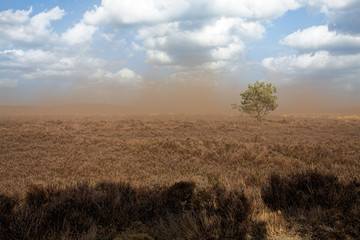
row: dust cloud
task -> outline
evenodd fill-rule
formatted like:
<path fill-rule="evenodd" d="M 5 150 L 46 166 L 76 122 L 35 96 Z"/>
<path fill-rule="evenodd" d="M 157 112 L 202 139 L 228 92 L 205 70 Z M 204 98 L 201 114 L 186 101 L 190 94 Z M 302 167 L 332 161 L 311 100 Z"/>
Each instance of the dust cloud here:
<path fill-rule="evenodd" d="M 231 109 L 231 103 L 239 103 L 241 100 L 239 93 L 247 89 L 247 84 L 242 84 L 232 81 L 224 83 L 213 81 L 208 84 L 204 83 L 186 83 L 172 82 L 168 83 L 151 81 L 148 81 L 140 86 L 130 86 L 112 85 L 81 88 L 65 92 L 55 90 L 44 93 L 36 93 L 37 99 L 23 104 L 12 105 L 8 104 L 1 104 L 3 102 L 12 102 L 8 99 L 5 101 L 2 97 L 0 103 L 0 115 L 63 114 L 96 114 L 107 115 L 130 114 L 215 114 L 236 115 L 240 113 L 235 110 Z M 273 114 L 331 114 L 335 113 L 342 114 L 360 114 L 360 104 L 359 97 L 348 98 L 337 95 L 337 97 L 328 93 L 319 94 L 312 86 L 294 87 L 280 86 L 278 87 L 279 106 Z"/>
<path fill-rule="evenodd" d="M 278 92 L 279 100 L 279 106 L 276 110 L 276 113 L 281 114 L 360 114 L 360 96 L 355 96 L 336 94 L 330 91 L 321 91 L 318 86 L 305 85 L 305 86 L 278 87 L 279 93 Z"/>

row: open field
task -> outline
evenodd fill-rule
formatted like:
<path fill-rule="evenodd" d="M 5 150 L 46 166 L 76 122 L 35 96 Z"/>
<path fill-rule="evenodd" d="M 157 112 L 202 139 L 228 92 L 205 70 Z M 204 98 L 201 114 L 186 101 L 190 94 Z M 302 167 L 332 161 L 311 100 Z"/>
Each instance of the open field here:
<path fill-rule="evenodd" d="M 146 115 L 136 116 L 0 116 L 0 181 L 1 207 L 6 213 L 0 221 L 0 230 L 8 228 L 15 232 L 31 220 L 31 215 L 44 216 L 60 205 L 65 202 L 79 195 L 88 197 L 77 198 L 79 205 L 85 206 L 89 201 L 97 206 L 109 206 L 100 193 L 109 193 L 111 189 L 117 189 L 112 196 L 114 201 L 128 197 L 113 208 L 126 209 L 127 218 L 125 222 L 115 215 L 111 219 L 103 218 L 115 212 L 111 209 L 95 216 L 95 210 L 87 210 L 84 218 L 58 214 L 46 230 L 39 229 L 44 222 L 29 227 L 21 237 L 29 239 L 45 230 L 48 238 L 115 239 L 170 239 L 198 239 L 206 232 L 204 239 L 262 239 L 300 239 L 304 238 L 327 239 L 355 239 L 360 236 L 360 121 L 355 117 L 271 117 L 269 122 L 259 123 L 250 118 L 235 116 L 217 116 Z M 148 218 L 140 216 L 143 212 L 149 214 Z M 145 211 L 150 208 L 151 214 Z M 52 209 L 50 203 L 55 204 Z"/>

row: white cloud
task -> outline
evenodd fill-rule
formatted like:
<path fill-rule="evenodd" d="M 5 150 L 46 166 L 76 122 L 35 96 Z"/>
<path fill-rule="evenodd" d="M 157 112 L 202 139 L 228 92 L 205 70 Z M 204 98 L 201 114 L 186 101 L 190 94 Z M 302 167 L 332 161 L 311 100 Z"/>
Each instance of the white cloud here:
<path fill-rule="evenodd" d="M 142 71 L 152 70 L 148 65 L 153 65 L 160 71 L 190 79 L 192 74 L 201 77 L 220 74 L 225 75 L 235 69 L 231 74 L 238 74 L 249 64 L 246 60 L 247 47 L 249 43 L 263 39 L 266 35 L 266 27 L 273 20 L 283 15 L 290 10 L 306 7 L 326 14 L 329 26 L 315 26 L 295 32 L 283 38 L 279 43 L 299 51 L 298 55 L 268 58 L 263 60 L 262 65 L 271 72 L 275 72 L 290 76 L 298 74 L 332 70 L 350 71 L 359 67 L 356 63 L 360 49 L 360 30 L 358 18 L 360 11 L 360 1 L 356 0 L 337 1 L 333 0 L 222 0 L 102 0 L 101 4 L 84 13 L 82 19 L 68 29 L 58 34 L 50 23 L 65 16 L 65 11 L 57 7 L 34 15 L 31 9 L 0 11 L 0 66 L 3 79 L 17 79 L 21 82 L 25 79 L 63 79 L 81 84 L 89 80 L 99 84 L 107 81 L 112 83 L 142 81 L 142 76 L 127 68 L 122 68 L 128 57 L 133 57 L 127 64 L 148 64 Z"/>
<path fill-rule="evenodd" d="M 352 96 L 358 98 L 359 85 L 360 67 L 360 54 L 348 55 L 332 55 L 326 51 L 320 51 L 313 54 L 309 53 L 298 55 L 293 55 L 278 57 L 267 58 L 262 61 L 262 65 L 267 71 L 267 78 L 278 83 L 308 85 L 314 87 L 321 86 L 321 90 L 330 91 L 333 93 L 341 94 L 351 94 L 344 96 L 348 97 Z"/>
<path fill-rule="evenodd" d="M 320 51 L 313 54 L 310 53 L 297 56 L 295 55 L 286 56 L 273 58 L 266 58 L 262 61 L 262 65 L 268 70 L 272 72 L 294 75 L 294 76 L 316 71 L 321 70 L 331 72 L 335 71 L 342 70 L 360 69 L 360 54 L 352 55 L 340 55 L 334 56 L 330 54 L 326 51 Z"/>
<path fill-rule="evenodd" d="M 138 24 L 161 23 L 175 21 L 180 21 L 185 19 L 192 20 L 222 16 L 230 17 L 254 19 L 273 19 L 279 17 L 289 10 L 293 10 L 301 7 L 301 3 L 297 0 L 270 0 L 266 1 L 260 0 L 199 0 L 195 1 L 189 0 L 125 0 L 121 1 L 113 0 L 103 0 L 99 6 L 95 6 L 93 10 L 87 11 L 84 15 L 84 21 L 89 24 L 99 25 L 102 24 L 113 24 L 117 25 L 128 24 Z"/>
<path fill-rule="evenodd" d="M 360 1 L 357 1 L 350 5 L 349 5 L 345 8 L 344 8 L 337 10 L 332 10 L 327 14 L 329 19 L 329 25 L 333 29 L 346 33 L 353 33 L 360 34 L 360 23 L 359 19 L 360 13 Z"/>
<path fill-rule="evenodd" d="M 226 67 L 227 63 L 228 62 L 220 60 L 218 61 L 207 62 L 203 64 L 198 68 L 200 68 L 199 70 L 203 69 L 208 70 L 210 70 L 214 72 L 220 71 L 224 69 Z"/>
<path fill-rule="evenodd" d="M 10 47 L 14 47 L 17 43 L 22 44 L 26 43 L 32 45 L 43 45 L 52 41 L 56 41 L 56 35 L 50 27 L 50 22 L 52 21 L 61 19 L 65 15 L 65 11 L 59 8 L 60 7 L 56 7 L 48 11 L 42 12 L 32 17 L 29 17 L 32 11 L 32 7 L 28 11 L 20 10 L 15 11 L 9 10 L 0 12 L 0 34 L 2 35 L 2 39 L 0 39 L 0 46 Z"/>
<path fill-rule="evenodd" d="M 243 53 L 244 49 L 244 44 L 240 43 L 232 43 L 225 47 L 220 47 L 212 50 L 211 53 L 212 57 L 216 60 L 235 60 Z"/>
<path fill-rule="evenodd" d="M 356 4 L 356 0 L 337 1 L 333 0 L 271 0 L 267 1 L 259 0 L 202 0 L 194 1 L 188 0 L 172 1 L 152 0 L 126 0 L 122 1 L 110 0 L 103 0 L 99 6 L 95 6 L 93 10 L 85 13 L 82 21 L 87 24 L 99 25 L 106 24 L 135 26 L 140 28 L 136 37 L 141 43 L 126 49 L 129 56 L 133 57 L 137 50 L 145 50 L 145 62 L 157 65 L 190 66 L 201 66 L 205 63 L 222 60 L 224 62 L 244 57 L 247 43 L 253 41 L 262 39 L 266 31 L 260 21 L 268 21 L 279 17 L 288 11 L 307 6 L 318 9 L 329 16 L 333 15 Z M 304 51 L 317 51 L 321 50 L 342 52 L 354 50 L 354 47 L 358 47 L 358 37 L 339 33 L 328 29 L 324 26 L 318 26 L 293 33 L 282 40 L 282 44 Z M 191 54 L 192 58 L 188 59 Z"/>
<path fill-rule="evenodd" d="M 310 6 L 325 7 L 329 9 L 337 9 L 344 8 L 356 2 L 358 0 L 344 0 L 340 1 L 336 0 L 300 0 L 301 3 L 306 4 Z"/>
<path fill-rule="evenodd" d="M 51 81 L 53 79 L 59 79 L 63 81 L 74 81 L 80 84 L 87 81 L 89 75 L 90 75 L 98 68 L 105 68 L 107 64 L 105 61 L 97 58 L 92 58 L 88 56 L 80 56 L 82 55 L 71 57 L 65 56 L 61 53 L 53 53 L 55 60 L 36 64 L 33 68 L 22 75 L 26 79 L 47 79 Z M 66 79 L 63 78 L 66 77 Z"/>
<path fill-rule="evenodd" d="M 106 71 L 102 69 L 97 69 L 95 73 L 92 74 L 90 78 L 97 83 L 102 83 L 109 84 L 113 83 L 130 84 L 137 84 L 141 82 L 142 80 L 142 76 L 127 68 L 122 68 L 122 69 L 115 73 L 109 72 L 111 71 Z"/>
<path fill-rule="evenodd" d="M 356 51 L 360 51 L 360 35 L 353 35 L 338 33 L 335 31 L 329 31 L 328 26 L 314 26 L 303 30 L 300 30 L 287 36 L 280 41 L 280 43 L 300 50 L 323 50 L 348 51 L 352 52 Z"/>
<path fill-rule="evenodd" d="M 341 32 L 348 33 L 360 33 L 360 22 L 358 18 L 360 14 L 360 1 L 356 0 L 345 0 L 341 1 L 331 0 L 301 0 L 300 2 L 305 6 L 309 6 L 312 8 L 316 9 L 327 16 L 327 20 L 328 24 L 331 28 Z"/>
<path fill-rule="evenodd" d="M 113 42 L 114 34 L 110 34 L 102 33 L 101 36 L 108 42 Z"/>
<path fill-rule="evenodd" d="M 177 66 L 185 66 L 194 68 L 200 66 L 204 69 L 211 70 L 205 63 L 223 61 L 221 65 L 217 64 L 215 65 L 225 67 L 227 62 L 233 61 L 243 57 L 246 48 L 245 44 L 248 42 L 261 39 L 265 33 L 265 29 L 259 22 L 250 22 L 237 18 L 229 18 L 221 17 L 204 23 L 204 25 L 196 26 L 192 26 L 191 23 L 174 22 L 155 25 L 141 28 L 138 32 L 136 39 L 142 42 L 147 54 L 146 59 L 148 63 L 152 63 L 158 65 L 162 64 L 167 65 L 172 64 L 174 68 Z"/>
<path fill-rule="evenodd" d="M 4 69 L 8 68 L 13 69 L 19 68 L 20 69 L 26 69 L 32 67 L 36 67 L 40 65 L 38 64 L 48 64 L 54 61 L 56 61 L 56 57 L 50 52 L 45 51 L 41 50 L 30 50 L 26 51 L 19 49 L 11 49 L 13 50 L 8 50 L 0 51 L 0 64 Z"/>
<path fill-rule="evenodd" d="M 215 12 L 221 15 L 234 16 L 247 18 L 254 19 L 273 19 L 279 17 L 289 10 L 293 10 L 298 8 L 302 5 L 296 0 L 269 0 L 265 1 L 261 0 L 215 0 L 211 1 L 208 1 L 208 3 Z"/>
<path fill-rule="evenodd" d="M 172 63 L 172 59 L 171 58 L 166 52 L 157 50 L 148 50 L 147 53 L 147 62 L 155 64 L 168 64 Z"/>
<path fill-rule="evenodd" d="M 144 45 L 151 48 L 158 47 L 163 47 L 166 42 L 166 37 L 176 34 L 179 40 L 181 40 L 181 39 L 185 33 L 180 31 L 179 22 L 170 22 L 172 23 L 167 23 L 154 25 L 145 27 L 139 29 L 135 39 L 139 40 L 143 40 Z M 134 46 L 138 44 L 133 43 L 135 44 Z"/>
<path fill-rule="evenodd" d="M 106 67 L 106 62 L 103 60 L 82 55 L 70 56 L 67 53 L 51 51 L 46 51 L 38 49 L 33 50 L 33 49 L 27 51 L 19 49 L 8 50 L 0 51 L 0 68 L 3 76 L 10 76 L 16 73 L 17 79 L 25 79 L 30 80 L 43 79 L 51 81 L 53 79 L 61 79 L 66 76 L 66 80 L 62 79 L 62 81 L 73 81 L 80 78 L 86 80 L 89 74 L 95 71 L 94 69 Z"/>
<path fill-rule="evenodd" d="M 65 14 L 65 11 L 61 9 L 58 6 L 48 11 L 42 12 L 32 17 L 30 21 L 31 21 L 31 25 L 40 30 L 41 31 L 44 29 L 48 28 L 50 25 L 50 21 L 57 20 L 61 19 Z"/>
<path fill-rule="evenodd" d="M 143 47 L 140 46 L 134 42 L 132 42 L 131 45 L 131 49 L 134 51 L 139 51 L 144 50 Z"/>
<path fill-rule="evenodd" d="M 206 22 L 205 25 L 199 28 L 189 29 L 183 28 L 179 21 L 165 24 L 153 25 L 155 26 L 141 28 L 138 32 L 136 39 L 143 40 L 146 47 L 162 47 L 172 44 L 168 41 L 177 42 L 182 42 L 196 44 L 207 47 L 214 47 L 225 46 L 233 42 L 240 42 L 258 40 L 262 38 L 265 32 L 265 28 L 258 22 L 248 22 L 238 18 L 228 18 L 222 17 L 213 21 Z"/>
<path fill-rule="evenodd" d="M 120 77 L 122 79 L 134 80 L 134 79 L 138 80 L 142 78 L 140 75 L 138 75 L 133 71 L 127 68 L 124 68 L 122 69 L 113 75 L 116 77 Z"/>
<path fill-rule="evenodd" d="M 210 22 L 203 28 L 199 31 L 195 31 L 189 34 L 191 37 L 202 45 L 213 46 L 225 45 L 232 41 L 260 40 L 265 32 L 265 28 L 261 24 L 257 22 L 247 22 L 239 18 L 228 18 L 222 17 L 214 22 Z"/>
<path fill-rule="evenodd" d="M 63 40 L 65 40 L 68 44 L 72 45 L 81 43 L 86 42 L 90 40 L 97 29 L 97 27 L 91 25 L 87 25 L 81 22 L 77 24 L 73 27 L 74 28 L 69 29 L 64 33 L 62 35 Z"/>
<path fill-rule="evenodd" d="M 153 0 L 129 0 L 125 1 L 109 0 L 103 0 L 100 6 L 95 6 L 95 9 L 84 14 L 84 21 L 87 23 L 96 25 L 101 24 L 133 24 L 149 22 L 160 22 L 175 18 L 180 15 L 189 8 L 189 2 L 182 0 L 169 0 L 165 1 Z"/>
<path fill-rule="evenodd" d="M 29 21 L 29 15 L 30 15 L 32 11 L 32 7 L 30 7 L 30 9 L 26 11 L 27 10 L 16 10 L 15 12 L 11 9 L 0 12 L 0 23 L 3 24 L 23 24 Z"/>
<path fill-rule="evenodd" d="M 336 0 L 298 0 L 302 5 L 319 11 L 325 14 L 327 18 L 327 25 L 313 26 L 305 29 L 299 30 L 281 39 L 279 43 L 289 47 L 297 51 L 297 54 L 288 55 L 277 57 L 271 57 L 263 59 L 262 65 L 267 71 L 268 77 L 286 81 L 292 83 L 298 81 L 311 81 L 319 84 L 323 83 L 323 86 L 352 86 L 352 89 L 356 87 L 360 73 L 360 23 L 359 19 L 360 9 L 360 1 L 354 0 L 334 1 Z"/>

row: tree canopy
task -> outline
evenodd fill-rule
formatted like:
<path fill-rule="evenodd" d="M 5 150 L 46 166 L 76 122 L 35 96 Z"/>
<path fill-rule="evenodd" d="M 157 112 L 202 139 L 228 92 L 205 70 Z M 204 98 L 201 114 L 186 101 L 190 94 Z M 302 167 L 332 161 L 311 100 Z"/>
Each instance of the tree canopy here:
<path fill-rule="evenodd" d="M 278 92 L 277 91 L 276 87 L 269 83 L 262 82 L 256 81 L 253 85 L 249 84 L 248 89 L 240 94 L 242 100 L 240 104 L 232 103 L 232 108 L 249 114 L 255 118 L 260 121 L 265 120 L 265 116 L 276 109 L 278 105 L 276 101 L 278 97 L 274 94 Z"/>

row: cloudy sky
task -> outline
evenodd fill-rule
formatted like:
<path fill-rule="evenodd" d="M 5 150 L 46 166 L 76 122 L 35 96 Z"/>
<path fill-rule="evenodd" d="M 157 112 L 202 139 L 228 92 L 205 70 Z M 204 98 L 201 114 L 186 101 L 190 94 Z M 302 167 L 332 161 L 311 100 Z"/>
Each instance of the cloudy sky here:
<path fill-rule="evenodd" d="M 202 86 L 201 91 L 216 91 L 225 93 L 223 98 L 228 100 L 227 94 L 241 91 L 244 86 L 257 80 L 271 82 L 277 86 L 285 100 L 297 95 L 313 99 L 313 95 L 322 95 L 322 101 L 336 102 L 343 107 L 359 106 L 360 99 L 360 0 L 352 0 L 185 0 L 50 0 L 46 1 L 34 0 L 0 0 L 0 104 L 36 104 L 44 100 L 57 103 L 82 102 L 112 103 L 125 105 L 154 87 L 156 95 L 171 95 L 179 89 L 190 89 Z"/>

